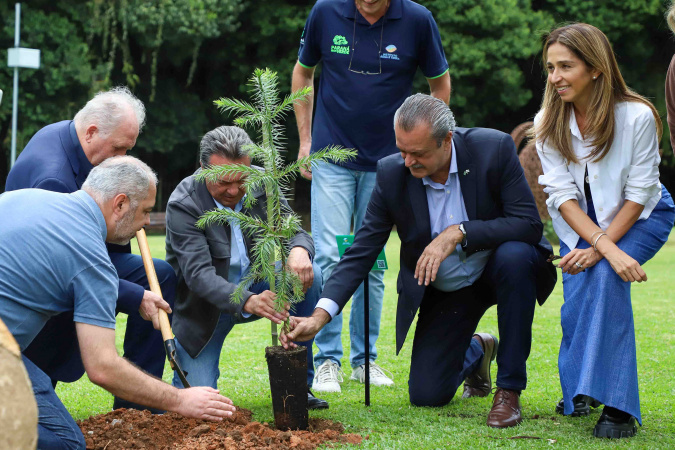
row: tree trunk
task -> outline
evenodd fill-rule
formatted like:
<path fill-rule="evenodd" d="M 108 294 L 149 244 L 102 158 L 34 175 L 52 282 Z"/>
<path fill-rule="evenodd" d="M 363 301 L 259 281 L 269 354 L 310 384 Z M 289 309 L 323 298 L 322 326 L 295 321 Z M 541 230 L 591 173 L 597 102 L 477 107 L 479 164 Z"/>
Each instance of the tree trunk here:
<path fill-rule="evenodd" d="M 308 429 L 307 363 L 307 349 L 303 347 L 287 350 L 280 346 L 266 348 L 266 356 L 268 367 L 275 423 L 276 428 L 280 430 L 304 430 Z"/>
<path fill-rule="evenodd" d="M 31 384 L 21 359 L 20 348 L 3 322 L 0 319 L 0 449 L 35 449 L 37 445 L 37 407 Z"/>

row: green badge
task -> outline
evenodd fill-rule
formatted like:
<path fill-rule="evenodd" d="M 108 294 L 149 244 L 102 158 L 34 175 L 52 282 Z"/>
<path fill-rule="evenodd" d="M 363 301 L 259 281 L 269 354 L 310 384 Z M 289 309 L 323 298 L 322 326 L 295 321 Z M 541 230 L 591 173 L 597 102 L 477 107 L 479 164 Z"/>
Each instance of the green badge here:
<path fill-rule="evenodd" d="M 353 244 L 354 239 L 354 235 L 337 235 L 336 237 L 338 248 L 339 256 L 342 257 L 347 248 Z M 372 271 L 379 271 L 388 270 L 388 266 L 385 254 L 383 249 L 378 256 L 371 270 Z"/>
<path fill-rule="evenodd" d="M 331 47 L 331 52 L 336 53 L 349 55 L 349 48 L 347 40 L 344 36 L 340 35 L 335 35 L 333 39 L 333 44 Z"/>

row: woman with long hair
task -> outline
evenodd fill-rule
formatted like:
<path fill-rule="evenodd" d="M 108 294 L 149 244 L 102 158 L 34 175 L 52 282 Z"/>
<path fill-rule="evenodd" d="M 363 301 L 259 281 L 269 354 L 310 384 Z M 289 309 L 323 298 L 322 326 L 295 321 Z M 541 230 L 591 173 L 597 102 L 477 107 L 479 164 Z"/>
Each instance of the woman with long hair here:
<path fill-rule="evenodd" d="M 637 431 L 636 421 L 642 423 L 639 401 L 635 336 L 630 292 L 631 282 L 646 282 L 647 276 L 641 266 L 655 255 L 667 240 L 675 219 L 675 206 L 668 191 L 659 182 L 659 140 L 663 128 L 658 113 L 648 100 L 629 89 L 623 79 L 608 39 L 598 28 L 582 23 L 576 23 L 553 30 L 545 39 L 543 57 L 548 77 L 541 109 L 535 118 L 533 132 L 544 173 L 539 180 L 548 195 L 547 206 L 561 243 L 564 301 L 561 311 L 562 339 L 559 357 L 559 369 L 563 398 L 557 409 L 567 415 L 587 415 L 591 406 L 605 405 L 592 434 L 597 437 L 620 438 L 633 436 Z"/>

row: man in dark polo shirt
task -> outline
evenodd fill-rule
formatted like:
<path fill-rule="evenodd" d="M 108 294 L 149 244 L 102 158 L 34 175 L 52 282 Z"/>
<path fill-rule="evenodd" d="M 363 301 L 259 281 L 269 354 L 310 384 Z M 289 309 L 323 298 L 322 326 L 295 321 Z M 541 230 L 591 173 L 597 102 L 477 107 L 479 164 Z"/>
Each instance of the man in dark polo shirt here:
<path fill-rule="evenodd" d="M 311 201 L 312 233 L 316 247 L 316 260 L 327 280 L 339 259 L 335 236 L 355 232 L 360 228 L 375 181 L 376 162 L 382 158 L 397 152 L 392 119 L 396 110 L 410 94 L 415 73 L 419 67 L 429 83 L 431 95 L 448 103 L 451 89 L 448 67 L 437 26 L 430 12 L 424 7 L 409 0 L 319 0 L 313 8 L 305 25 L 292 80 L 292 91 L 313 85 L 315 68 L 321 61 L 322 71 L 312 129 L 313 102 L 295 104 L 300 140 L 299 158 L 333 144 L 358 150 L 357 158 L 342 165 L 321 163 L 304 171 L 302 176 L 312 180 Z M 341 313 L 321 330 L 315 340 L 319 350 L 315 357 L 316 371 L 313 386 L 315 391 L 340 392 L 342 347 L 341 341 L 342 319 Z M 382 272 L 371 272 L 370 276 L 370 382 L 374 385 L 393 385 L 392 381 L 374 361 L 377 356 L 375 344 L 379 333 L 384 286 Z M 350 323 L 352 380 L 364 382 L 365 347 L 363 323 L 363 285 L 354 294 Z"/>

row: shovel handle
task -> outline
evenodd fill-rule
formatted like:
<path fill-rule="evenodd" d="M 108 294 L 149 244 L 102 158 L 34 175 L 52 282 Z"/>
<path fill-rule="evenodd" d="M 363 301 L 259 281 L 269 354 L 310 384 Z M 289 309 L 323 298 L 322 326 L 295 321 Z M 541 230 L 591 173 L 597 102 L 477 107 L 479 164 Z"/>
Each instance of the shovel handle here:
<path fill-rule="evenodd" d="M 141 229 L 136 232 L 136 236 L 151 291 L 163 298 L 151 255 L 150 250 L 145 231 L 144 229 Z M 171 339 L 173 339 L 173 335 L 166 311 L 159 309 L 158 319 L 159 319 L 160 330 L 164 341 Z"/>

